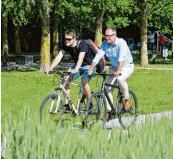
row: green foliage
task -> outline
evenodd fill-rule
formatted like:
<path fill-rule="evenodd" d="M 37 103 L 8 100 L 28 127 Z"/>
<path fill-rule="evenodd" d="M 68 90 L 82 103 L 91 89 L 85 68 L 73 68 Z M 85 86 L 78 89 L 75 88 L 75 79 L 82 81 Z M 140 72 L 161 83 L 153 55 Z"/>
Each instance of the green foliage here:
<path fill-rule="evenodd" d="M 131 0 L 116 0 L 118 1 L 113 2 L 115 1 L 109 1 L 112 3 L 107 3 L 107 7 L 106 16 L 105 20 L 107 28 L 108 27 L 113 27 L 120 28 L 127 27 L 131 22 L 130 16 L 134 13 L 132 13 L 133 6 L 134 8 L 133 1 Z"/>
<path fill-rule="evenodd" d="M 154 28 L 154 29 L 163 31 L 165 33 L 172 34 L 172 29 L 173 13 L 172 15 L 173 9 L 173 5 L 172 0 L 147 0 L 147 8 L 148 26 L 150 28 Z M 136 19 L 135 20 L 135 21 L 133 20 L 133 23 L 139 24 L 140 27 L 140 20 L 142 12 L 141 13 L 143 6 L 142 1 L 138 0 L 135 0 L 134 2 L 135 6 L 133 10 L 133 14 L 134 14 L 132 19 Z"/>
<path fill-rule="evenodd" d="M 17 0 L 13 1 L 9 0 L 3 0 L 2 3 L 2 10 L 3 16 L 5 15 L 9 15 L 12 20 L 14 25 L 16 26 L 20 26 L 25 25 L 29 22 L 32 12 L 32 8 L 31 7 L 32 1 L 28 0 Z"/>
<path fill-rule="evenodd" d="M 150 27 L 154 27 L 158 29 L 159 30 L 164 31 L 162 32 L 171 34 L 172 33 L 173 17 L 173 5 L 172 0 L 149 0 L 148 3 L 148 12 L 149 18 L 148 16 L 149 21 L 149 25 Z"/>

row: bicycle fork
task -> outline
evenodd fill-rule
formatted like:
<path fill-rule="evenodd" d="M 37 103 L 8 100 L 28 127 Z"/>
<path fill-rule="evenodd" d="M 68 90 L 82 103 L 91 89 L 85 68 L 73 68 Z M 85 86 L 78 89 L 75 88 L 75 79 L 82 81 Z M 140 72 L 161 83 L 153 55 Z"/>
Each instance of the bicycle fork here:
<path fill-rule="evenodd" d="M 50 114 L 53 112 L 55 115 L 58 111 L 61 99 L 59 95 L 58 95 L 56 100 L 52 99 L 49 111 Z M 56 105 L 54 113 L 53 111 L 54 103 L 56 102 Z"/>

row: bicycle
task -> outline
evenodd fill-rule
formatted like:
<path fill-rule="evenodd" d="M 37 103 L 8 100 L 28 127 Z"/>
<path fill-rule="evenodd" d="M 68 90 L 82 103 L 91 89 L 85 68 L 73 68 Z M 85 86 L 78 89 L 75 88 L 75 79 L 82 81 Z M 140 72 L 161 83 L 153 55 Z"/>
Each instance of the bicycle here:
<path fill-rule="evenodd" d="M 100 111 L 103 106 L 107 108 L 106 103 L 106 98 L 111 107 L 111 111 L 110 113 L 113 118 L 118 117 L 119 122 L 122 127 L 122 128 L 126 129 L 127 128 L 135 122 L 137 115 L 139 112 L 138 103 L 137 98 L 135 94 L 132 90 L 129 90 L 130 99 L 132 103 L 132 106 L 129 112 L 121 111 L 122 110 L 124 101 L 123 100 L 122 94 L 120 91 L 120 90 L 119 86 L 106 83 L 106 77 L 109 76 L 113 76 L 113 74 L 106 74 L 106 72 L 102 72 L 104 73 L 95 73 L 94 77 L 95 76 L 101 76 L 103 79 L 101 89 L 94 93 L 92 95 L 88 103 L 87 110 L 85 115 L 85 119 L 87 123 L 91 123 L 91 124 L 96 122 L 99 120 L 100 112 Z M 118 89 L 115 106 L 113 104 L 107 93 L 105 86 L 109 86 Z M 95 112 L 92 112 L 93 116 L 93 117 L 88 115 L 91 114 L 89 108 L 91 102 L 93 104 L 93 108 L 94 109 L 90 110 Z M 103 126 L 104 127 L 107 120 L 105 116 L 102 118 L 101 118 Z M 107 110 L 106 108 L 104 114 L 107 114 Z"/>
<path fill-rule="evenodd" d="M 63 85 L 65 78 L 67 75 L 71 76 L 73 75 L 69 72 L 68 72 L 55 71 L 50 73 L 53 74 L 57 76 L 60 76 L 59 83 L 59 87 L 55 88 L 53 93 L 50 94 L 45 97 L 42 102 L 40 106 L 40 121 L 42 124 L 43 116 L 43 115 L 45 111 L 45 116 L 53 114 L 57 114 L 59 111 L 59 124 L 62 125 L 64 116 L 64 114 L 69 114 L 73 117 L 80 116 L 81 118 L 82 127 L 86 126 L 85 125 L 85 120 L 84 122 L 85 117 L 84 117 L 87 105 L 87 99 L 83 91 L 82 86 L 83 85 L 72 82 L 66 82 L 64 83 L 68 83 L 71 85 L 75 85 L 73 86 L 79 87 L 79 92 L 76 105 L 74 104 L 73 103 L 70 97 L 68 98 L 68 102 L 70 110 L 66 110 L 65 108 L 64 99 L 64 95 L 66 95 L 64 85 Z"/>

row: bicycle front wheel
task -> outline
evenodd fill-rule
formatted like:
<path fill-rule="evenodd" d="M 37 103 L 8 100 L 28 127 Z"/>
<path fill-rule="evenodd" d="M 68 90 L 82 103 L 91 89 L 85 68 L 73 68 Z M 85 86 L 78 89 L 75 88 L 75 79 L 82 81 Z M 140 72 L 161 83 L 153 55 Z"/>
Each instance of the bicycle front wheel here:
<path fill-rule="evenodd" d="M 117 109 L 119 113 L 118 112 L 118 117 L 120 125 L 125 129 L 127 129 L 129 127 L 135 122 L 137 115 L 139 111 L 138 109 L 138 105 L 137 98 L 135 94 L 132 90 L 129 90 L 129 95 L 131 102 L 131 108 L 129 112 L 119 112 L 122 110 L 124 103 L 123 99 L 122 98 L 121 96 L 118 100 L 118 109 Z"/>
<path fill-rule="evenodd" d="M 106 100 L 104 96 L 99 92 L 95 92 L 97 93 L 93 93 L 90 99 L 90 103 L 89 101 L 88 103 L 85 116 L 86 125 L 90 127 L 91 126 L 96 123 L 96 122 L 101 121 L 102 126 L 104 127 L 106 120 Z"/>
<path fill-rule="evenodd" d="M 49 115 L 54 115 L 56 114 L 62 109 L 63 103 L 60 95 L 56 93 L 53 93 L 45 97 L 40 106 L 40 121 L 42 124 L 43 119 L 49 121 L 51 120 L 51 116 Z"/>

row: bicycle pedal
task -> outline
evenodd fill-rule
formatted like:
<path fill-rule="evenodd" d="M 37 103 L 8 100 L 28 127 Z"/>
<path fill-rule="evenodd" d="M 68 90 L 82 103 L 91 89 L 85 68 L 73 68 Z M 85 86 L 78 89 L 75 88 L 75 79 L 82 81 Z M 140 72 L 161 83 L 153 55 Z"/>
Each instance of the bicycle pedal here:
<path fill-rule="evenodd" d="M 72 116 L 75 117 L 77 115 L 73 110 L 72 112 Z"/>

